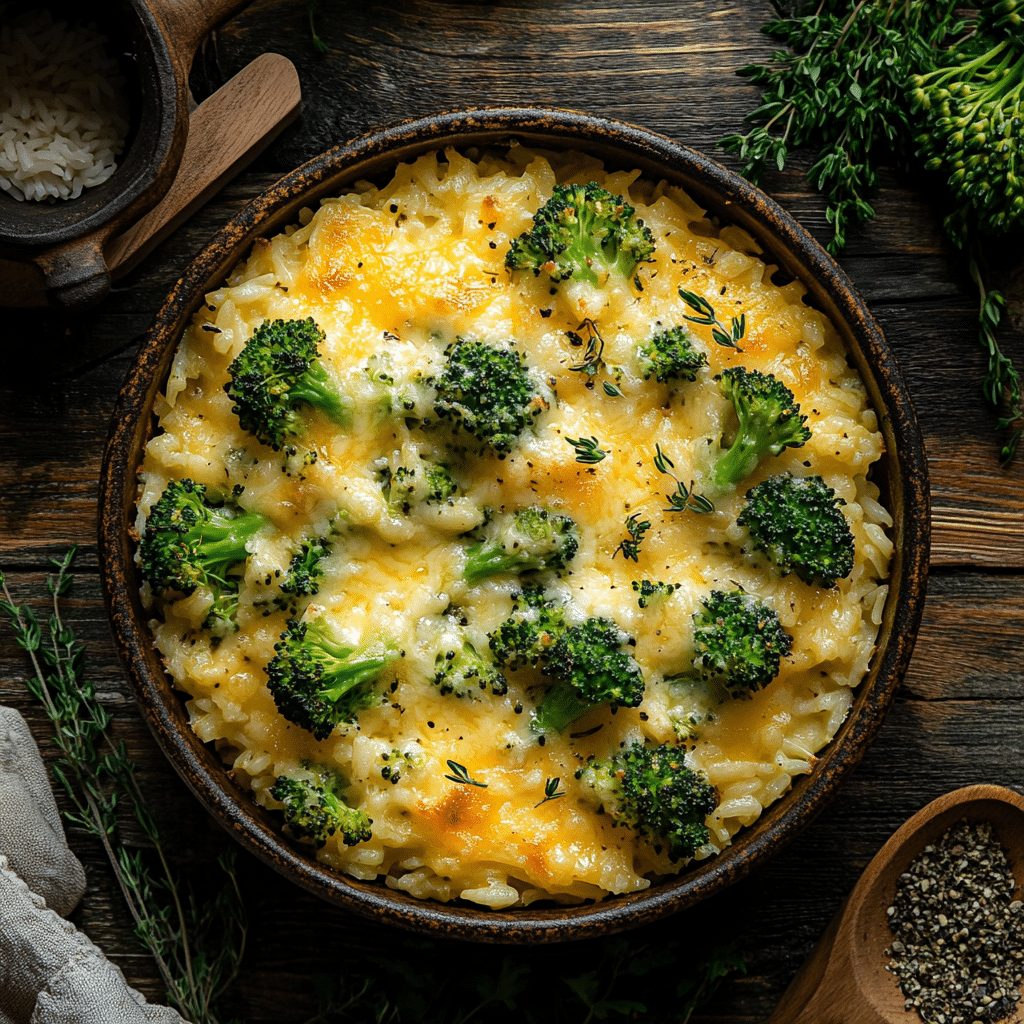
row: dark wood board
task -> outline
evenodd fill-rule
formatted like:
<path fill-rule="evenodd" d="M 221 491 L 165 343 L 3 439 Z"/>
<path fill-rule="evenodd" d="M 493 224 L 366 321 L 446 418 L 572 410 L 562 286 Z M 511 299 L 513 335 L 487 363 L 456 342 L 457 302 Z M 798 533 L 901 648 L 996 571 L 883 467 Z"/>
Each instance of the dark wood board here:
<path fill-rule="evenodd" d="M 570 107 L 635 122 L 714 156 L 713 141 L 739 129 L 757 94 L 733 69 L 768 56 L 775 45 L 758 31 L 771 12 L 769 3 L 740 0 L 614 0 L 602 6 L 535 0 L 451 3 L 405 0 L 360 5 L 322 0 L 316 22 L 331 52 L 319 56 L 312 47 L 302 0 L 258 0 L 206 43 L 192 78 L 199 98 L 267 49 L 286 54 L 298 67 L 304 91 L 303 115 L 249 169 L 143 261 L 96 310 L 69 319 L 53 313 L 8 313 L 0 339 L 0 562 L 16 595 L 42 597 L 47 560 L 77 542 L 79 579 L 66 611 L 88 648 L 90 672 L 154 799 L 156 812 L 184 858 L 206 860 L 228 843 L 170 769 L 135 710 L 109 634 L 97 578 L 95 508 L 100 459 L 115 398 L 141 335 L 183 268 L 214 231 L 277 177 L 332 145 L 400 118 L 468 105 L 518 103 Z M 977 388 L 986 362 L 974 336 L 975 299 L 962 262 L 943 237 L 940 216 L 918 183 L 894 169 L 885 171 L 873 202 L 879 217 L 853 236 L 840 261 L 870 305 L 900 361 L 917 408 L 929 458 L 934 516 L 931 589 L 915 655 L 900 695 L 878 738 L 835 801 L 785 852 L 707 907 L 671 920 L 698 935 L 709 920 L 730 922 L 748 959 L 748 975 L 728 982 L 695 1021 L 731 1024 L 764 1020 L 866 863 L 899 824 L 932 798 L 960 785 L 993 781 L 1024 791 L 1024 460 L 1001 469 L 990 416 Z M 255 922 L 236 1014 L 250 1023 L 296 1024 L 313 1015 L 309 976 L 332 971 L 353 945 L 386 949 L 394 934 L 313 900 L 249 858 L 242 858 L 242 886 Z M 74 918 L 147 995 L 162 995 L 151 961 L 139 949 L 100 849 L 75 835 L 71 843 L 88 868 L 89 890 Z M 822 242 L 830 237 L 823 204 L 803 176 L 809 162 L 801 155 L 762 184 Z M 24 660 L 5 627 L 0 629 L 0 701 L 24 711 L 49 760 L 54 756 L 47 723 L 22 686 Z M 1009 330 L 1006 349 L 1024 364 L 1024 332 Z"/>

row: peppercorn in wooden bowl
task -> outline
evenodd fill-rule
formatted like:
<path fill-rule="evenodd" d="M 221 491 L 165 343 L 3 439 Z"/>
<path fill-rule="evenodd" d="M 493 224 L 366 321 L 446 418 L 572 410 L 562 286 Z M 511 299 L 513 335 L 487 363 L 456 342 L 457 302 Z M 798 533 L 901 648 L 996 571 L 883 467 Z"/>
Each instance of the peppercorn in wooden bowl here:
<path fill-rule="evenodd" d="M 924 596 L 929 521 L 925 463 L 912 408 L 892 355 L 862 302 L 837 266 L 798 225 L 766 196 L 706 157 L 633 126 L 561 110 L 505 109 L 449 113 L 389 127 L 324 154 L 291 174 L 253 202 L 207 246 L 160 312 L 121 393 L 102 472 L 100 538 L 104 580 L 117 641 L 150 726 L 175 766 L 204 803 L 247 848 L 316 894 L 358 912 L 384 917 L 419 931 L 439 931 L 494 942 L 557 941 L 632 926 L 697 902 L 733 882 L 792 838 L 835 790 L 843 776 L 857 761 L 879 727 L 908 662 Z M 322 298 L 317 314 L 326 344 L 356 349 L 352 380 L 365 381 L 370 361 L 419 337 L 399 285 L 381 285 L 396 266 L 377 252 L 347 252 L 356 219 L 370 217 L 359 197 L 386 195 L 387 184 L 398 167 L 420 167 L 420 172 L 400 170 L 400 176 L 423 172 L 429 166 L 433 181 L 465 173 L 465 192 L 498 171 L 515 188 L 517 168 L 552 168 L 554 174 L 582 191 L 593 174 L 607 181 L 617 197 L 628 192 L 647 212 L 663 245 L 663 257 L 640 251 L 635 273 L 631 269 L 620 281 L 617 303 L 619 321 L 633 325 L 647 298 L 662 291 L 674 302 L 672 316 L 696 334 L 707 353 L 692 372 L 708 403 L 726 415 L 721 390 L 737 380 L 741 359 L 756 366 L 759 381 L 785 374 L 774 361 L 768 333 L 773 329 L 726 313 L 720 308 L 727 287 L 708 293 L 708 281 L 723 272 L 727 253 L 740 273 L 771 274 L 773 289 L 794 303 L 800 317 L 832 324 L 826 331 L 843 353 L 826 384 L 861 409 L 867 402 L 872 429 L 861 434 L 844 433 L 835 437 L 835 458 L 869 459 L 858 444 L 875 446 L 867 496 L 850 495 L 852 506 L 878 505 L 893 517 L 886 539 L 878 541 L 892 554 L 886 577 L 888 590 L 873 588 L 877 648 L 863 650 L 866 677 L 837 704 L 828 695 L 829 685 L 800 690 L 806 721 L 830 722 L 830 743 L 790 735 L 780 752 L 757 767 L 757 755 L 740 756 L 746 732 L 776 736 L 770 685 L 744 701 L 703 706 L 685 721 L 654 700 L 656 693 L 672 693 L 678 709 L 678 686 L 668 663 L 656 659 L 677 656 L 653 638 L 664 631 L 648 627 L 639 570 L 627 617 L 620 584 L 593 600 L 585 592 L 585 582 L 594 572 L 619 574 L 629 590 L 630 543 L 644 543 L 635 518 L 627 537 L 630 504 L 614 504 L 623 541 L 615 543 L 582 536 L 565 561 L 523 581 L 511 573 L 482 581 L 483 592 L 446 575 L 482 536 L 467 543 L 451 523 L 461 507 L 450 501 L 442 510 L 456 539 L 437 569 L 412 559 L 409 575 L 425 573 L 424 594 L 434 594 L 439 630 L 460 628 L 459 608 L 472 620 L 475 609 L 488 624 L 476 636 L 477 646 L 490 649 L 509 679 L 500 693 L 508 714 L 502 746 L 530 768 L 517 778 L 497 760 L 472 762 L 457 745 L 476 721 L 465 709 L 484 706 L 469 695 L 447 721 L 426 712 L 403 719 L 408 706 L 424 710 L 436 696 L 426 675 L 420 688 L 431 692 L 417 705 L 407 666 L 435 640 L 422 640 L 422 631 L 393 645 L 406 658 L 390 692 L 356 727 L 332 722 L 311 724 L 288 711 L 280 698 L 280 681 L 289 668 L 283 610 L 249 599 L 249 608 L 264 607 L 270 617 L 259 638 L 259 623 L 223 640 L 222 653 L 238 648 L 238 635 L 264 649 L 256 660 L 272 659 L 266 676 L 239 663 L 238 677 L 251 675 L 251 685 L 240 700 L 258 702 L 240 716 L 269 724 L 260 753 L 247 748 L 242 756 L 223 727 L 226 703 L 236 715 L 240 705 L 218 693 L 193 691 L 188 708 L 164 667 L 179 663 L 169 643 L 174 642 L 182 605 L 166 606 L 155 621 L 151 572 L 144 590 L 137 566 L 135 541 L 140 529 L 147 533 L 145 513 L 155 505 L 166 482 L 190 465 L 201 475 L 213 463 L 182 455 L 173 473 L 167 461 L 154 463 L 154 451 L 175 449 L 175 440 L 150 445 L 154 425 L 150 412 L 168 413 L 164 389 L 222 395 L 223 387 L 202 384 L 202 373 L 189 363 L 194 347 L 176 356 L 183 331 L 196 335 L 190 346 L 208 344 L 225 366 L 237 353 L 230 338 L 221 336 L 233 329 L 221 318 L 228 300 L 241 302 L 269 288 L 284 305 L 266 308 L 286 310 L 288 319 L 299 323 L 298 288 L 282 287 L 284 268 L 262 274 L 268 254 L 285 251 L 292 235 L 304 242 L 311 230 L 323 236 L 333 233 L 336 249 L 313 267 Z M 441 284 L 430 295 L 430 328 L 422 331 L 422 348 L 452 362 L 455 354 L 469 352 L 460 317 L 487 290 L 514 287 L 518 300 L 531 299 L 539 346 L 519 359 L 542 363 L 544 350 L 555 353 L 538 377 L 536 433 L 544 441 L 536 456 L 547 468 L 530 479 L 531 460 L 490 436 L 487 458 L 513 481 L 522 473 L 524 492 L 553 496 L 553 510 L 582 520 L 598 513 L 607 496 L 598 482 L 631 472 L 648 490 L 658 518 L 641 558 L 654 558 L 650 552 L 665 552 L 665 567 L 672 564 L 674 542 L 680 550 L 690 545 L 694 573 L 700 576 L 702 561 L 710 564 L 725 549 L 750 563 L 738 534 L 706 539 L 701 533 L 717 520 L 736 530 L 734 510 L 743 503 L 739 485 L 727 480 L 704 487 L 715 476 L 704 452 L 654 445 L 663 424 L 702 416 L 696 393 L 675 392 L 658 371 L 637 365 L 636 346 L 623 348 L 631 330 L 609 331 L 610 316 L 577 281 L 562 287 L 555 259 L 537 263 L 536 274 L 505 255 L 516 231 L 502 243 L 481 241 L 487 272 L 468 285 L 457 261 L 438 277 Z M 531 731 L 545 702 L 539 693 L 555 670 L 547 654 L 537 655 L 542 673 L 521 683 L 513 657 L 501 661 L 500 618 L 488 620 L 475 594 L 492 592 L 511 622 L 527 621 L 533 613 L 521 609 L 533 599 L 523 595 L 543 589 L 542 599 L 550 604 L 562 591 L 591 602 L 563 628 L 602 630 L 614 638 L 616 664 L 644 665 L 647 694 L 610 698 L 573 710 L 576 718 Z M 338 758 L 338 770 L 354 788 L 364 787 L 377 827 L 393 833 L 398 848 L 425 808 L 443 808 L 428 844 L 403 851 L 373 846 L 362 831 L 343 844 L 332 836 L 315 860 L 312 846 L 292 843 L 282 831 L 282 790 L 271 784 L 288 757 L 308 783 L 308 766 L 315 759 Z M 639 744 L 648 753 L 695 768 L 708 759 L 705 784 L 716 791 L 720 811 L 728 803 L 731 824 L 711 817 L 684 838 L 649 824 L 640 828 L 640 838 L 625 840 L 627 821 L 613 796 L 588 819 L 582 805 L 593 799 L 603 777 L 630 770 L 627 761 Z M 685 589 L 668 595 L 680 604 L 663 606 L 684 635 L 699 633 L 701 616 L 712 622 L 723 613 L 713 601 L 731 601 L 739 607 L 755 607 L 748 586 L 733 583 L 726 568 L 704 576 L 704 592 L 686 605 Z M 594 846 L 594 860 L 611 850 L 621 860 L 584 885 L 557 881 L 561 866 L 551 859 L 565 847 L 556 830 L 558 821 L 581 809 L 582 833 Z M 463 871 L 457 856 L 460 844 L 468 851 L 481 844 L 480 836 L 465 831 L 465 820 L 514 822 L 513 832 L 532 832 L 519 872 L 489 862 L 501 854 L 485 853 L 477 856 L 476 874 Z M 259 441 L 267 459 L 277 443 L 278 475 L 267 486 L 318 488 L 335 462 L 328 442 L 316 465 L 311 446 L 307 452 L 270 435 Z M 777 465 L 799 479 L 831 464 L 832 453 L 819 448 L 828 436 L 826 409 L 805 409 L 811 438 L 818 427 L 818 442 L 800 435 L 781 445 Z M 316 595 L 289 629 L 303 632 L 319 617 L 383 622 L 389 615 L 359 607 L 359 593 L 374 589 L 368 564 L 347 592 L 349 603 L 331 610 L 331 591 Z M 352 307 L 344 288 L 353 287 L 396 322 L 372 341 L 330 341 L 338 321 Z M 389 794 L 413 791 L 400 789 L 410 778 L 389 789 L 388 767 L 360 781 L 373 757 L 391 756 L 376 749 L 397 728 L 398 749 L 428 789 L 395 812 Z M 802 655 L 787 642 L 807 626 L 795 611 L 798 601 L 777 610 L 781 617 L 773 657 L 796 672 Z M 465 396 L 448 406 L 436 399 L 431 416 L 441 420 L 453 446 L 466 449 L 466 436 L 480 437 L 465 415 Z M 613 403 L 642 388 L 663 387 L 633 426 L 615 420 Z M 220 446 L 239 451 L 225 432 L 236 429 L 235 420 L 191 419 L 204 436 L 204 452 Z M 224 478 L 232 483 L 242 503 L 258 492 L 257 477 L 266 469 L 243 457 L 250 475 L 236 483 L 227 462 Z M 544 418 L 588 408 L 615 440 L 603 443 L 597 430 L 583 431 L 585 421 Z M 676 216 L 692 256 L 665 258 L 676 230 L 664 217 Z M 342 529 L 361 537 L 373 525 L 359 519 L 358 505 L 348 501 Z M 481 212 L 465 230 L 467 234 L 487 232 L 509 212 L 498 208 L 490 219 Z M 800 584 L 821 597 L 816 615 L 836 591 L 821 577 Z M 455 466 L 467 495 L 481 482 L 475 477 L 480 464 Z M 699 718 L 716 728 L 721 747 L 694 739 L 687 731 L 701 729 Z M 817 653 L 822 680 L 847 656 L 838 649 L 834 657 Z M 705 425 L 708 450 L 730 443 L 722 428 Z M 398 202 L 378 212 L 399 231 L 405 217 Z M 744 488 L 769 472 L 748 466 L 735 471 Z M 625 616 L 650 637 L 638 634 L 633 647 L 619 626 Z M 213 747 L 232 752 L 237 786 Z M 462 533 L 498 528 L 472 518 L 460 527 Z M 408 746 L 410 719 L 421 732 L 421 749 Z M 820 328 L 807 327 L 806 349 L 820 345 Z M 301 838 L 296 819 L 285 816 L 285 833 Z M 489 522 L 497 524 L 508 511 L 500 507 L 500 494 Z M 608 455 L 620 474 L 605 474 L 599 463 Z M 383 463 L 377 470 L 389 479 L 402 467 Z M 267 506 L 262 514 L 281 517 L 283 505 Z M 219 646 L 210 636 L 202 641 L 214 657 Z M 369 428 L 353 434 L 351 443 L 363 443 Z M 329 199 L 357 186 L 344 203 Z M 550 463 L 554 450 L 563 452 L 557 471 Z M 283 232 L 280 243 L 253 242 Z M 517 212 L 516 224 L 529 227 L 529 216 Z M 793 388 L 810 386 L 799 374 L 793 378 Z M 404 542 L 405 534 L 390 536 L 390 546 Z M 556 829 L 545 839 L 538 822 Z M 246 271 L 233 271 L 250 252 Z M 313 210 L 324 199 L 321 221 Z M 387 879 L 373 878 L 380 864 Z M 597 276 L 589 262 L 583 276 Z M 390 374 L 371 374 L 377 384 Z M 742 730 L 726 724 L 747 720 Z M 487 201 L 501 208 L 497 193 Z M 346 571 L 357 572 L 351 555 Z M 882 527 L 876 524 L 872 535 L 881 538 Z M 136 474 L 143 467 L 141 494 Z M 707 676 L 710 656 L 702 655 Z M 643 567 L 653 577 L 658 567 Z M 533 162 L 533 150 L 545 161 Z"/>

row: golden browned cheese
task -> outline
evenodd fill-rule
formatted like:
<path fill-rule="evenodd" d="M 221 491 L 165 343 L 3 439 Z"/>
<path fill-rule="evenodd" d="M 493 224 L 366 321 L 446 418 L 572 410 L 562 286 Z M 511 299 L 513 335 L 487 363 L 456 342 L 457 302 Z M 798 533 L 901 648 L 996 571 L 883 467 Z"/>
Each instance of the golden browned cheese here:
<path fill-rule="evenodd" d="M 268 791 L 276 778 L 311 758 L 346 778 L 345 800 L 373 818 L 372 838 L 351 848 L 332 838 L 317 856 L 341 871 L 433 899 L 464 898 L 496 909 L 552 897 L 568 902 L 639 890 L 682 867 L 609 817 L 574 774 L 585 762 L 636 741 L 686 744 L 686 765 L 706 773 L 720 795 L 699 860 L 715 854 L 812 766 L 839 726 L 867 669 L 887 591 L 890 519 L 866 473 L 883 451 L 875 415 L 828 319 L 804 303 L 801 283 L 776 286 L 754 240 L 735 227 L 717 225 L 679 189 L 604 168 L 587 156 L 539 154 L 517 148 L 474 160 L 452 151 L 401 166 L 383 189 L 363 183 L 272 239 L 260 241 L 187 329 L 157 409 L 161 429 L 146 451 L 138 526 L 170 478 L 188 477 L 218 489 L 244 485 L 240 503 L 271 520 L 250 546 L 236 632 L 214 646 L 201 627 L 211 595 L 153 599 L 153 633 L 202 740 L 213 742 L 258 803 L 278 807 Z M 451 642 L 450 606 L 459 607 L 478 650 L 510 612 L 516 579 L 502 574 L 471 588 L 462 580 L 467 532 L 481 521 L 481 509 L 541 503 L 576 518 L 583 542 L 561 583 L 573 617 L 607 616 L 632 636 L 647 690 L 638 709 L 594 709 L 567 733 L 540 745 L 530 730 L 530 711 L 547 680 L 532 670 L 509 673 L 508 695 L 457 699 L 432 685 L 436 655 Z M 507 458 L 471 453 L 454 467 L 462 492 L 450 503 L 392 516 L 382 496 L 374 464 L 429 457 L 451 460 L 450 434 L 367 413 L 367 357 L 387 351 L 395 374 L 442 365 L 444 347 L 457 336 L 516 346 L 558 396 Z M 324 533 L 341 523 L 315 605 L 355 649 L 385 637 L 404 650 L 388 700 L 321 742 L 277 713 L 264 673 L 288 616 L 271 608 L 276 576 L 301 538 Z M 224 389 L 228 366 L 263 320 L 311 317 L 327 332 L 321 361 L 355 405 L 353 427 L 341 428 L 314 412 L 304 444 L 318 459 L 305 468 L 242 431 Z M 506 270 L 503 257 L 557 182 L 596 182 L 632 203 L 655 237 L 656 253 L 638 270 L 642 287 L 611 281 L 602 290 Z M 748 486 L 781 471 L 820 475 L 839 497 L 857 545 L 854 571 L 830 590 L 808 585 L 744 551 L 746 532 L 735 522 Z M 674 461 L 676 477 L 704 491 L 710 460 L 735 417 L 713 378 L 731 364 L 772 373 L 794 392 L 813 434 L 806 445 L 766 460 L 737 489 L 712 494 L 715 511 L 706 515 L 665 511 L 674 482 L 653 467 L 657 444 Z M 749 700 L 726 700 L 702 683 L 665 681 L 693 669 L 693 616 L 711 590 L 739 586 L 774 608 L 794 644 L 776 680 Z M 742 354 L 713 342 L 709 327 L 687 324 L 710 360 L 694 383 L 643 381 L 636 346 L 656 331 L 688 322 L 679 287 L 707 298 L 722 319 L 747 315 Z M 601 333 L 604 365 L 596 380 L 617 383 L 621 398 L 587 385 L 574 335 L 588 318 Z M 641 578 L 681 584 L 670 598 L 641 610 L 630 583 Z M 635 563 L 621 554 L 627 516 L 652 522 Z M 567 438 L 596 437 L 608 456 L 595 465 L 580 464 Z M 487 788 L 452 783 L 447 760 L 461 765 Z M 381 775 L 396 750 L 407 755 L 397 784 Z M 542 803 L 546 782 L 554 778 L 566 795 Z"/>

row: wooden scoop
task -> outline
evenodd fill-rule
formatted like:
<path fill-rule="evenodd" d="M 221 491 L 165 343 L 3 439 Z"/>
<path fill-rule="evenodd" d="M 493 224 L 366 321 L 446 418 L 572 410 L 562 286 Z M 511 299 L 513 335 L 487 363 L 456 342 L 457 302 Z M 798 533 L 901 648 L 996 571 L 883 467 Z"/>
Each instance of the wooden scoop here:
<path fill-rule="evenodd" d="M 767 1024 L 912 1024 L 921 1020 L 915 1009 L 904 1010 L 904 997 L 896 977 L 885 969 L 889 959 L 883 952 L 893 940 L 886 913 L 893 900 L 897 879 L 923 850 L 961 819 L 991 822 L 1007 855 L 1017 883 L 1015 898 L 1019 899 L 1024 871 L 1024 797 L 1000 786 L 976 785 L 953 791 L 927 805 L 897 830 L 871 862 L 788 989 Z M 1024 998 L 1013 1014 L 1003 1020 L 1008 1024 L 1024 1023 Z"/>
<path fill-rule="evenodd" d="M 192 111 L 185 150 L 173 181 L 159 203 L 119 237 L 100 239 L 110 276 L 115 279 L 130 271 L 140 260 L 252 160 L 298 115 L 301 97 L 299 79 L 292 63 L 281 55 L 264 52 Z M 46 282 L 38 265 L 0 259 L 0 307 L 38 307 L 47 305 Z M 88 237 L 85 244 L 94 245 L 94 237 Z"/>

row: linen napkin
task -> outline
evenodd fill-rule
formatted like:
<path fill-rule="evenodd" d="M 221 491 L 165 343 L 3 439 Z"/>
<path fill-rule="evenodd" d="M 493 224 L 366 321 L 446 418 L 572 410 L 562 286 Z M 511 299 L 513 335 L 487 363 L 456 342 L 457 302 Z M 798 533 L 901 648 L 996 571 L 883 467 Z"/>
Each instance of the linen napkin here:
<path fill-rule="evenodd" d="M 22 716 L 12 708 L 0 707 L 0 1024 L 187 1024 L 172 1008 L 148 1004 L 144 996 L 129 987 L 122 974 L 84 934 L 63 918 L 80 900 L 85 887 L 84 869 L 69 849 L 39 751 Z"/>

